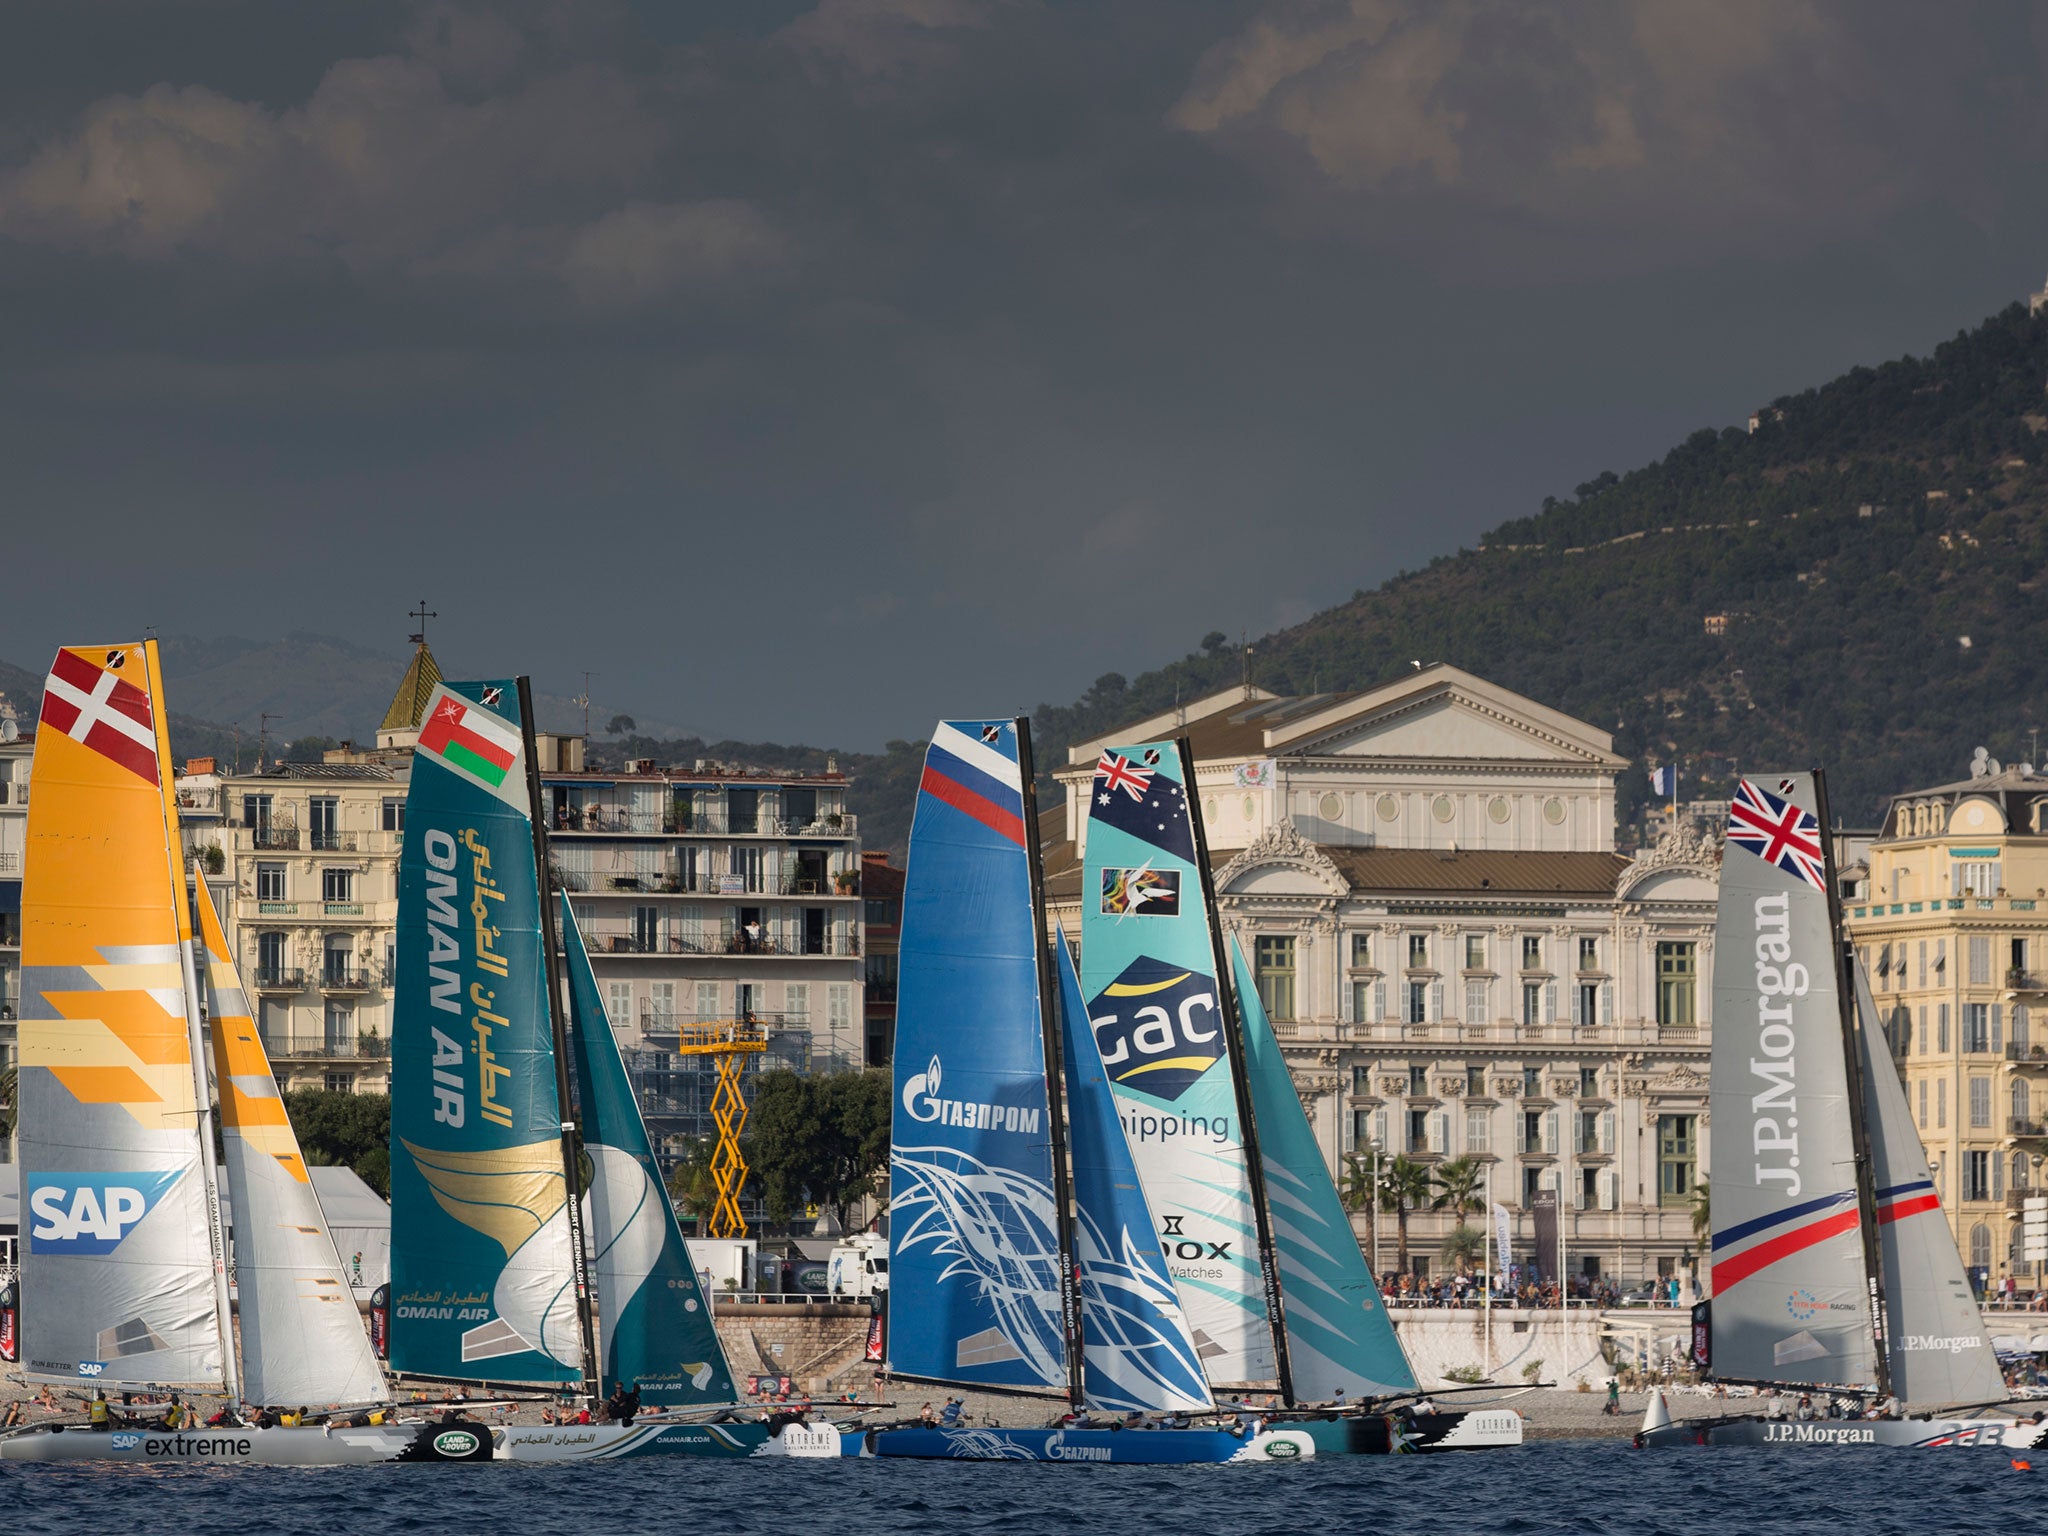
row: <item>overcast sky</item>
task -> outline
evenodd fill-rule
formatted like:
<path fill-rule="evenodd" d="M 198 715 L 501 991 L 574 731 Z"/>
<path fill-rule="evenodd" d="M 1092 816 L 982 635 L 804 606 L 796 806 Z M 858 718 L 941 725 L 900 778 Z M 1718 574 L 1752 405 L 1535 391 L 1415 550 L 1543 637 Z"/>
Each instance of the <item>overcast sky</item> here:
<path fill-rule="evenodd" d="M 709 732 L 869 747 L 948 715 L 1004 714 L 1182 654 L 1210 630 L 1263 632 L 1417 564 L 1609 467 L 1626 468 L 1780 393 L 1938 341 L 2040 284 L 2048 270 L 2048 8 L 2010 4 L 1678 0 L 1626 3 L 841 0 L 704 4 L 19 0 L 0 14 L 0 657 L 40 668 L 57 642 L 159 632 L 268 638 L 299 628 L 390 646 L 423 592 L 450 647 L 573 693 L 590 667 L 605 697 Z"/>

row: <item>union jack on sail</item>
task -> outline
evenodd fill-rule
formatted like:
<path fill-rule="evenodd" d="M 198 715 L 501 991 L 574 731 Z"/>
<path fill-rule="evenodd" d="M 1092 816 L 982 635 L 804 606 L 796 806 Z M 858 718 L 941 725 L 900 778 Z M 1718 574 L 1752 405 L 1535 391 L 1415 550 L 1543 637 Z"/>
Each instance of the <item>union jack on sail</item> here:
<path fill-rule="evenodd" d="M 1819 824 L 1814 814 L 1744 779 L 1730 805 L 1728 841 L 1748 851 L 1825 893 L 1824 855 Z"/>

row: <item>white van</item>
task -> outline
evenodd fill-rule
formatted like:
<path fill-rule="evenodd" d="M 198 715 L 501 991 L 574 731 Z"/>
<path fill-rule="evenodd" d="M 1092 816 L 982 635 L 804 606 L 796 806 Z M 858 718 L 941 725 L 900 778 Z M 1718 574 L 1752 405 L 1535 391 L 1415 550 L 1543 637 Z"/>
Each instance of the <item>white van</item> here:
<path fill-rule="evenodd" d="M 867 1299 L 888 1288 L 888 1239 L 871 1234 L 860 1234 L 832 1250 L 828 1258 L 827 1291 L 831 1297 L 859 1300 Z"/>

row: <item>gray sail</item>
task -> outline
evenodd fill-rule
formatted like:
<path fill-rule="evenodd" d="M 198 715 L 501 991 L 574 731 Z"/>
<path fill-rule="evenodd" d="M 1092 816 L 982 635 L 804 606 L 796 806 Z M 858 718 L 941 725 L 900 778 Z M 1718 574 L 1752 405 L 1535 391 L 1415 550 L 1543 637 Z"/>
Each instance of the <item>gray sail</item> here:
<path fill-rule="evenodd" d="M 1892 1390 L 1902 1401 L 1917 1405 L 1990 1403 L 2005 1398 L 2007 1390 L 1934 1184 L 1895 1064 L 1885 1045 L 1867 979 L 1859 963 L 1855 983 L 1868 1130 L 1874 1167 Z"/>
<path fill-rule="evenodd" d="M 1811 774 L 1743 780 L 1732 803 L 1721 877 L 1716 937 L 1711 1103 L 1715 1145 L 1712 1163 L 1712 1363 L 1717 1377 L 1832 1385 L 1873 1385 L 1877 1371 L 1861 1237 L 1850 1107 L 1823 847 Z"/>

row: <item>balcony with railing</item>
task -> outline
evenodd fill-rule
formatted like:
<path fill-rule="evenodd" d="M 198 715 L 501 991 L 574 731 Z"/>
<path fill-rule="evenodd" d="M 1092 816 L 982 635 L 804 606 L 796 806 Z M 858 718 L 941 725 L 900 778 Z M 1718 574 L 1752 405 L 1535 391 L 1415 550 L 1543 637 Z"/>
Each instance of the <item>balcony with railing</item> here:
<path fill-rule="evenodd" d="M 305 990 L 305 970 L 298 967 L 257 967 L 252 974 L 253 987 L 259 992 L 276 993 L 295 993 Z"/>
<path fill-rule="evenodd" d="M 2009 1063 L 2048 1067 L 2048 1045 L 2009 1041 L 2004 1048 L 2004 1059 Z"/>
<path fill-rule="evenodd" d="M 598 804 L 558 809 L 550 819 L 550 833 L 574 838 L 587 835 L 650 836 L 658 835 L 796 837 L 829 840 L 855 837 L 858 833 L 857 815 L 835 811 L 810 817 L 781 817 L 762 812 L 736 816 L 723 809 L 696 811 L 677 806 L 661 811 Z"/>
<path fill-rule="evenodd" d="M 356 832 L 329 829 L 314 829 L 307 834 L 307 845 L 310 851 L 354 853 L 360 851 L 360 838 Z"/>
<path fill-rule="evenodd" d="M 2048 1135 L 2048 1126 L 2041 1121 L 2030 1117 L 2009 1117 L 2006 1123 L 2006 1135 L 2010 1137 L 2023 1138 L 2039 1138 Z"/>
<path fill-rule="evenodd" d="M 364 904 L 359 901 L 339 900 L 322 901 L 322 915 L 331 918 L 360 918 L 364 913 Z"/>
<path fill-rule="evenodd" d="M 0 877 L 19 878 L 22 866 L 22 855 L 18 850 L 0 851 Z"/>
<path fill-rule="evenodd" d="M 265 1051 L 273 1061 L 312 1060 L 387 1060 L 391 1054 L 389 1037 L 373 1031 L 342 1030 L 319 1035 L 290 1035 L 275 1039 L 264 1036 Z"/>
<path fill-rule="evenodd" d="M 321 991 L 332 994 L 362 993 L 371 990 L 380 984 L 376 975 L 370 968 L 341 965 L 327 965 L 319 973 L 318 985 Z"/>
<path fill-rule="evenodd" d="M 2006 990 L 2014 992 L 2041 992 L 2048 991 L 2048 974 L 2013 968 L 2005 972 L 2004 985 Z"/>
<path fill-rule="evenodd" d="M 2048 1188 L 2037 1188 L 2021 1186 L 2008 1189 L 2005 1203 L 2008 1211 L 2024 1212 L 2027 1199 L 2048 1196 Z"/>

